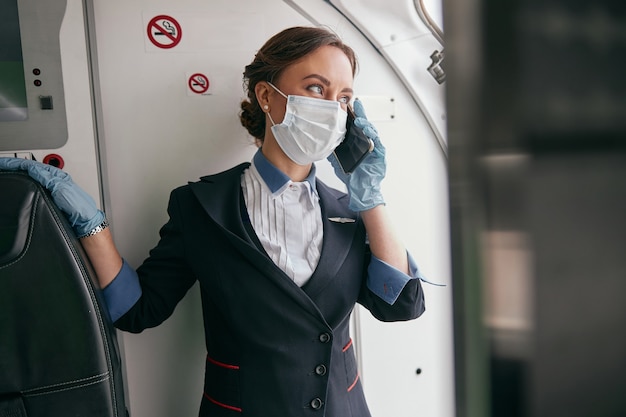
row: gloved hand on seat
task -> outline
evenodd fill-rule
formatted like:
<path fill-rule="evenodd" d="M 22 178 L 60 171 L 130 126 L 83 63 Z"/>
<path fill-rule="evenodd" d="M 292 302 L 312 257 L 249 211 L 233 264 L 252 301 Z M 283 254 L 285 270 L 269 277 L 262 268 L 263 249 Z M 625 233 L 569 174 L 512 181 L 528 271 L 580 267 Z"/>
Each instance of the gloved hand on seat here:
<path fill-rule="evenodd" d="M 20 170 L 27 171 L 30 176 L 44 187 L 50 191 L 53 201 L 66 216 L 77 237 L 83 237 L 103 223 L 105 219 L 104 213 L 98 209 L 93 198 L 73 182 L 69 174 L 55 167 L 32 160 L 17 158 L 8 158 L 2 157 L 0 161 L 0 170 L 16 171 Z"/>
<path fill-rule="evenodd" d="M 379 138 L 376 128 L 367 120 L 362 103 L 358 99 L 354 101 L 353 109 L 356 117 L 354 121 L 355 126 L 361 128 L 366 136 L 370 138 L 374 143 L 374 149 L 357 167 L 351 174 L 345 174 L 333 152 L 328 158 L 337 176 L 347 187 L 350 199 L 349 204 L 349 208 L 356 212 L 365 211 L 385 203 L 380 188 L 381 183 L 386 173 L 386 164 L 385 155 L 386 151 Z"/>

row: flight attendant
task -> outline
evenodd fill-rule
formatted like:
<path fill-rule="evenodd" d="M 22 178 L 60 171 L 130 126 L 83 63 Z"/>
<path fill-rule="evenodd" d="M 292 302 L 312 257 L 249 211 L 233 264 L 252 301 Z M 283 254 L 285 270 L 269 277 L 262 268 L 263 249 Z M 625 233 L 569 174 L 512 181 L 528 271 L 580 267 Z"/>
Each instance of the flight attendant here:
<path fill-rule="evenodd" d="M 380 321 L 414 320 L 424 312 L 424 297 L 416 264 L 393 231 L 380 188 L 386 170 L 385 149 L 358 100 L 353 100 L 353 81 L 358 66 L 354 51 L 329 30 L 315 27 L 291 27 L 273 36 L 262 46 L 244 72 L 248 97 L 241 103 L 240 121 L 260 147 L 251 161 L 172 190 L 168 207 L 169 221 L 160 229 L 160 240 L 136 271 L 119 255 L 103 212 L 62 170 L 30 160 L 0 158 L 0 169 L 24 169 L 51 191 L 54 201 L 66 214 L 94 266 L 115 327 L 135 333 L 160 324 L 169 317 L 194 282 L 200 283 L 206 344 L 205 381 L 199 416 L 295 417 L 299 416 L 370 417 L 361 384 L 349 326 L 351 312 L 358 302 Z M 345 136 L 348 104 L 354 102 L 355 122 L 374 143 L 374 149 L 350 175 L 344 174 L 332 152 Z M 316 177 L 315 162 L 329 158 L 338 176 L 347 186 L 347 194 L 330 188 Z"/>

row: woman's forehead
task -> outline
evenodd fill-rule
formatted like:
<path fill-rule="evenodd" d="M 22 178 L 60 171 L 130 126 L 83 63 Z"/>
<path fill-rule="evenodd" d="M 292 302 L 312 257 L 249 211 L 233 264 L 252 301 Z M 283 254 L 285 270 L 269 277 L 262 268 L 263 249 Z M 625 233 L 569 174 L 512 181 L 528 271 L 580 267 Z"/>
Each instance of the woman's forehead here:
<path fill-rule="evenodd" d="M 339 48 L 332 46 L 323 46 L 306 55 L 297 61 L 285 68 L 280 78 L 290 78 L 291 81 L 296 81 L 291 78 L 299 79 L 318 78 L 327 80 L 332 84 L 347 84 L 352 85 L 353 79 L 352 63 L 346 54 Z"/>

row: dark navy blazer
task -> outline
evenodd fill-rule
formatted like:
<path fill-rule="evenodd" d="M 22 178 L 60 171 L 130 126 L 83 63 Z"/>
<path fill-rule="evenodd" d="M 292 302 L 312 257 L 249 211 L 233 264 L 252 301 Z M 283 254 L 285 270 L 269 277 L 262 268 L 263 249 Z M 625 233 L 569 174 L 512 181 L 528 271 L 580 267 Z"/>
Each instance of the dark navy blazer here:
<path fill-rule="evenodd" d="M 349 329 L 350 315 L 357 301 L 382 321 L 410 320 L 424 312 L 424 299 L 419 279 L 410 280 L 394 304 L 390 305 L 368 290 L 365 281 L 370 257 L 363 222 L 347 206 L 347 195 L 316 181 L 323 217 L 323 245 L 320 261 L 310 280 L 301 289 L 265 254 L 246 218 L 240 184 L 242 173 L 250 164 L 242 164 L 229 170 L 176 189 L 171 194 L 168 208 L 169 220 L 160 231 L 160 241 L 137 271 L 143 294 L 137 303 L 115 323 L 119 329 L 135 332 L 158 325 L 172 314 L 175 307 L 196 280 L 200 283 L 207 353 L 204 393 L 200 411 L 200 416 L 285 417 L 312 416 L 339 417 L 370 417 L 364 397 Z M 327 220 L 334 217 L 357 218 L 356 222 L 339 223 Z"/>

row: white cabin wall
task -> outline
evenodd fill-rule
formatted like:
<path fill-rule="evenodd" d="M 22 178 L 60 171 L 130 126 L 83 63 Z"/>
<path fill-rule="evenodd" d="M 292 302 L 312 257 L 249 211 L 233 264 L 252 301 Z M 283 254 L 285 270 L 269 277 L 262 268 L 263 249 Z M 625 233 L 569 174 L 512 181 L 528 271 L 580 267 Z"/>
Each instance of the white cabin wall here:
<path fill-rule="evenodd" d="M 99 80 L 99 128 L 107 212 L 118 248 L 131 265 L 138 266 L 157 242 L 159 228 L 168 219 L 165 210 L 171 189 L 250 159 L 257 149 L 238 121 L 239 102 L 244 96 L 241 73 L 267 38 L 287 26 L 312 24 L 288 3 L 276 0 L 214 1 L 185 0 L 174 2 L 151 0 L 131 2 L 116 0 L 91 0 L 93 16 L 90 29 L 95 37 Z M 363 382 L 374 417 L 454 416 L 451 293 L 448 247 L 447 162 L 427 122 L 406 89 L 371 45 L 339 14 L 322 0 L 296 2 L 310 17 L 336 30 L 357 52 L 361 66 L 354 88 L 366 105 L 393 96 L 394 120 L 374 110 L 368 114 L 376 125 L 388 152 L 388 174 L 382 188 L 398 231 L 427 277 L 447 287 L 426 286 L 427 312 L 420 319 L 407 323 L 377 323 L 363 310 L 359 311 L 358 347 L 362 355 Z M 121 333 L 125 355 L 131 417 L 196 416 L 202 393 L 205 354 L 199 295 L 195 286 L 166 323 L 137 335 Z M 157 50 L 147 41 L 146 19 L 164 13 L 180 19 L 184 30 L 180 46 L 167 50 Z M 210 95 L 190 95 L 187 89 L 188 73 L 205 72 L 211 81 Z M 336 187 L 341 187 L 326 163 L 321 163 L 319 176 Z M 183 46 L 184 40 L 195 40 Z"/>

